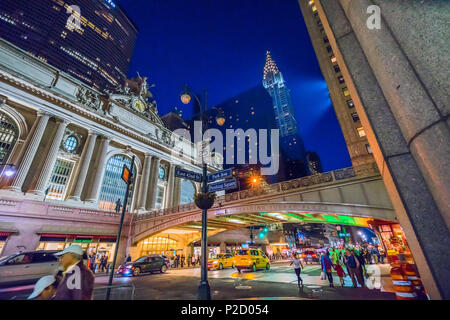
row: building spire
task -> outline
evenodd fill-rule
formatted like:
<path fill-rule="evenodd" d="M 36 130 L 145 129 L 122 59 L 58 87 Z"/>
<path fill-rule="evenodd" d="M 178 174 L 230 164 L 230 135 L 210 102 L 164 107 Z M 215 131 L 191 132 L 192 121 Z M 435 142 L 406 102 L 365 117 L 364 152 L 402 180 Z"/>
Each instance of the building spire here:
<path fill-rule="evenodd" d="M 270 54 L 270 51 L 267 51 L 266 54 L 266 60 L 264 68 L 264 78 L 265 80 L 270 73 L 275 74 L 279 72 L 278 68 L 276 64 L 272 58 Z"/>

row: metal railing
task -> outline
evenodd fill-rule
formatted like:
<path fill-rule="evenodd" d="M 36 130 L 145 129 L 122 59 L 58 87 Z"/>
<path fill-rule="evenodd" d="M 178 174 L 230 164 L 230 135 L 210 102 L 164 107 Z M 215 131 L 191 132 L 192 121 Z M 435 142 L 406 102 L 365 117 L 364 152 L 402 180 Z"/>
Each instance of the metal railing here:
<path fill-rule="evenodd" d="M 135 300 L 135 286 L 132 284 L 128 284 L 126 285 L 117 285 L 97 287 L 94 288 L 93 296 L 93 300 L 105 300 L 107 288 L 111 288 L 109 300 Z"/>
<path fill-rule="evenodd" d="M 379 174 L 379 170 L 375 162 L 355 167 L 349 167 L 299 178 L 268 185 L 263 187 L 239 191 L 223 195 L 216 198 L 214 206 L 223 205 L 224 203 L 252 198 L 267 195 L 279 193 L 317 185 L 335 182 L 337 182 L 348 179 L 370 175 Z M 156 210 L 141 214 L 136 214 L 135 221 L 145 220 L 147 219 L 170 214 L 193 211 L 198 209 L 194 202 L 173 207 Z"/>

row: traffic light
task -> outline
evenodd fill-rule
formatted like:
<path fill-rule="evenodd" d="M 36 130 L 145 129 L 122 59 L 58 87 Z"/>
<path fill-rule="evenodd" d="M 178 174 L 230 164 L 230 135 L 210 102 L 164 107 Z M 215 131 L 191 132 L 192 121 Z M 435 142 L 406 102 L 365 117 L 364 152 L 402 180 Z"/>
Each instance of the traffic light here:
<path fill-rule="evenodd" d="M 259 234 L 259 238 L 262 238 L 260 239 L 264 238 L 265 234 L 264 232 L 260 232 Z"/>
<path fill-rule="evenodd" d="M 268 232 L 268 228 L 266 226 L 264 229 L 264 232 Z"/>

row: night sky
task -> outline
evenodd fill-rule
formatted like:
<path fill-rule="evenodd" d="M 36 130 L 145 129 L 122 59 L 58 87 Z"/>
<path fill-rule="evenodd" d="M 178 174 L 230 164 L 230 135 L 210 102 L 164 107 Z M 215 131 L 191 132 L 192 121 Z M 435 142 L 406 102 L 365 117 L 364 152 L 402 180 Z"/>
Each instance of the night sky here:
<path fill-rule="evenodd" d="M 265 53 L 268 49 L 283 75 L 290 89 L 300 133 L 304 140 L 306 149 L 317 152 L 321 158 L 324 171 L 350 166 L 351 164 L 344 139 L 329 98 L 327 87 L 319 68 L 297 0 L 120 0 L 121 5 L 139 29 L 139 34 L 128 77 L 135 77 L 137 72 L 149 78 L 148 82 L 157 86 L 150 89 L 156 99 L 160 116 L 170 112 L 175 107 L 182 108 L 184 117 L 188 118 L 193 107 L 182 105 L 179 96 L 185 82 L 198 92 L 206 88 L 208 92 L 208 105 L 212 106 L 262 83 L 262 74 L 265 61 Z"/>

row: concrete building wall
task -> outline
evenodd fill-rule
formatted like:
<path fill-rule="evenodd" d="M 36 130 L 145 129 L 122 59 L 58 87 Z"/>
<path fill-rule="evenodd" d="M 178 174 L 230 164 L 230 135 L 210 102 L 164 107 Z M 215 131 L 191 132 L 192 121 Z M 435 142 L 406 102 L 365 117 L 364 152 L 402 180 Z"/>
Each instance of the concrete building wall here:
<path fill-rule="evenodd" d="M 448 124 L 448 72 L 449 68 L 448 47 L 445 35 L 449 32 L 446 23 L 450 10 L 448 1 L 417 2 L 413 1 L 381 1 L 357 0 L 319 1 L 314 2 L 353 99 L 398 218 L 405 233 L 424 284 L 430 298 L 450 298 L 450 274 L 447 267 L 450 263 L 450 257 L 441 253 L 446 252 L 450 238 L 449 182 L 450 178 L 450 136 Z M 369 29 L 366 24 L 369 17 L 367 10 L 371 5 L 378 5 L 381 10 L 381 29 Z M 307 1 L 299 0 L 300 6 L 305 17 L 312 11 Z"/>

